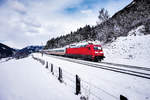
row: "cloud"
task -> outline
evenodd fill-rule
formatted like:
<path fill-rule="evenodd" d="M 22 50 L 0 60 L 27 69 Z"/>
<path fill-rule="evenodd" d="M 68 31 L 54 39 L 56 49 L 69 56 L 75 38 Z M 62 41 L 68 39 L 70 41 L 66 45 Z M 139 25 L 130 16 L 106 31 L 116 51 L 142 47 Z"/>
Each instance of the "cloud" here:
<path fill-rule="evenodd" d="M 93 13 L 91 9 L 86 9 L 88 10 L 81 10 L 81 13 L 86 14 L 88 15 Z"/>
<path fill-rule="evenodd" d="M 71 31 L 75 31 L 77 28 L 85 26 L 86 24 L 95 25 L 97 20 L 98 12 L 99 8 L 101 7 L 99 3 L 90 2 L 86 3 L 85 0 L 8 0 L 4 2 L 3 1 L 3 5 L 1 2 L 0 9 L 0 38 L 1 36 L 0 42 L 7 43 L 5 44 L 11 45 L 18 48 L 21 48 L 28 45 L 38 45 L 44 44 L 46 43 L 48 39 L 62 35 L 70 33 Z M 108 7 L 112 4 L 111 3 L 106 6 L 109 9 L 114 9 Z M 91 6 L 88 5 L 91 4 Z M 114 8 L 115 9 L 116 4 Z M 114 6 L 113 2 L 112 3 Z M 71 8 L 73 9 L 68 9 Z"/>
<path fill-rule="evenodd" d="M 9 2 L 8 5 L 9 7 L 10 5 L 10 9 L 11 8 L 17 12 L 21 14 L 25 14 L 26 13 L 26 9 L 25 6 L 21 3 L 17 1 L 13 0 Z"/>

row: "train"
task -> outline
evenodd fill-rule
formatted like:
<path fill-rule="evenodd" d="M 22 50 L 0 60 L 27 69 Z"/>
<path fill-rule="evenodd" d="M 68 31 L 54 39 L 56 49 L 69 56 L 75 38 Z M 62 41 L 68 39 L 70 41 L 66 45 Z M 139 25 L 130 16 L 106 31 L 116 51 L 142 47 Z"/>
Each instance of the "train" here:
<path fill-rule="evenodd" d="M 44 50 L 44 51 L 46 54 L 55 55 L 68 57 L 75 58 L 81 58 L 87 60 L 89 60 L 97 62 L 103 60 L 105 58 L 103 50 L 101 45 L 97 45 L 90 43 L 89 44 L 76 46 L 72 45 L 68 47 L 64 48 L 50 49 Z"/>

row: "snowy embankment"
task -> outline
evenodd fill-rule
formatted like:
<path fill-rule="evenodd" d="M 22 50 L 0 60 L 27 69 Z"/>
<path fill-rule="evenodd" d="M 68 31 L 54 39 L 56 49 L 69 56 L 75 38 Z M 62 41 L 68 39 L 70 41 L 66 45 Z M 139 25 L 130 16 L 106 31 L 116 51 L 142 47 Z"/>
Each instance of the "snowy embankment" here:
<path fill-rule="evenodd" d="M 0 100 L 79 100 L 79 97 L 74 95 L 74 93 L 72 93 L 72 90 L 64 85 L 65 84 L 60 84 L 58 80 L 54 77 L 52 77 L 48 70 L 45 69 L 43 65 L 32 59 L 31 55 L 30 57 L 18 60 L 10 60 L 6 62 L 1 62 L 0 65 Z"/>
<path fill-rule="evenodd" d="M 125 37 L 120 37 L 116 40 L 115 41 L 104 46 L 103 47 L 104 53 L 106 57 L 104 60 L 104 62 L 110 62 L 124 64 L 128 65 L 132 65 L 144 67 L 150 67 L 150 35 L 144 35 L 142 34 L 144 33 L 140 32 L 143 28 L 143 26 L 141 26 L 136 29 L 129 32 L 129 36 Z"/>

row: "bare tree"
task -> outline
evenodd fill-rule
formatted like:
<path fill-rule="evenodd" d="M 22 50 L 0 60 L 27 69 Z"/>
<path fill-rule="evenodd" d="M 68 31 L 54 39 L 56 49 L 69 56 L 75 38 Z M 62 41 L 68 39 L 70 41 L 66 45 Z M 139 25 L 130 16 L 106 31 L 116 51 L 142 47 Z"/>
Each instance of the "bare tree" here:
<path fill-rule="evenodd" d="M 101 8 L 101 10 L 99 12 L 99 16 L 98 17 L 99 21 L 97 21 L 97 24 L 99 24 L 108 20 L 109 19 L 109 15 L 107 10 L 103 8 Z"/>

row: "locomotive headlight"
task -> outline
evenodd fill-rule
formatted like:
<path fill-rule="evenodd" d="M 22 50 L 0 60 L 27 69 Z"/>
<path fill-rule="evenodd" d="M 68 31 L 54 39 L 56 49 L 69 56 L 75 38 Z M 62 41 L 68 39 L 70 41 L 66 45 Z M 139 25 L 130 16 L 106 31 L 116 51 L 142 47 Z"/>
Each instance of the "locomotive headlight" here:
<path fill-rule="evenodd" d="M 95 54 L 102 53 L 104 52 L 102 51 L 98 52 L 96 51 L 95 50 Z"/>
<path fill-rule="evenodd" d="M 103 51 L 102 51 L 98 53 L 103 53 Z"/>

